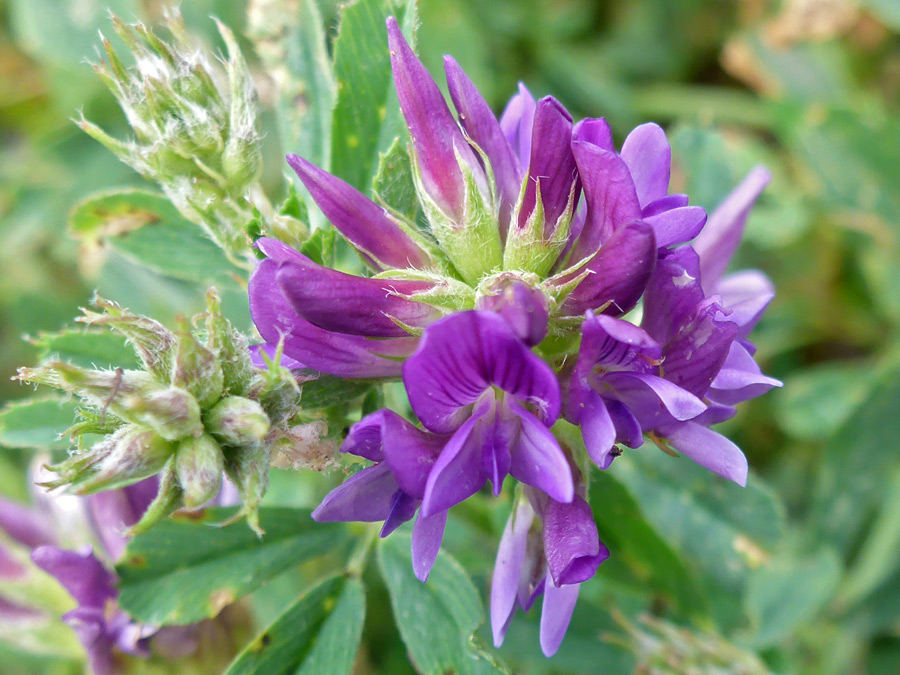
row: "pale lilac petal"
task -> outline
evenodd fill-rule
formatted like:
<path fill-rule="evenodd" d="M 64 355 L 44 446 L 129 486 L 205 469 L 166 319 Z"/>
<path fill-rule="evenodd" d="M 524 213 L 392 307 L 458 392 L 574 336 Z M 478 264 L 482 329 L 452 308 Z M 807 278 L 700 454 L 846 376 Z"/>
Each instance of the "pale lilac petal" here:
<path fill-rule="evenodd" d="M 408 326 L 423 328 L 440 317 L 440 312 L 428 304 L 405 299 L 400 294 L 409 295 L 431 289 L 435 285 L 430 282 L 367 278 L 350 275 L 316 264 L 310 260 L 282 262 L 276 273 L 277 283 L 293 309 L 307 321 L 321 328 L 332 331 L 374 337 L 404 337 L 410 334 L 392 319 L 397 319 Z"/>
<path fill-rule="evenodd" d="M 540 645 L 545 656 L 550 657 L 556 653 L 564 638 L 576 604 L 581 584 L 566 585 L 559 588 L 553 584 L 552 577 L 548 574 L 543 589 L 544 597 L 540 622 Z"/>
<path fill-rule="evenodd" d="M 448 441 L 448 436 L 430 433 L 419 429 L 397 414 L 386 411 L 382 424 L 384 456 L 400 487 L 403 491 L 419 499 L 423 499 L 428 476 L 437 458 Z"/>
<path fill-rule="evenodd" d="M 573 130 L 573 141 L 587 143 L 598 147 L 604 150 L 611 151 L 615 150 L 611 128 L 604 118 L 585 118 L 577 123 Z"/>
<path fill-rule="evenodd" d="M 671 194 L 660 198 L 642 207 L 641 217 L 645 218 L 663 213 L 670 210 L 688 206 L 689 202 L 689 197 L 685 194 Z"/>
<path fill-rule="evenodd" d="M 736 341 L 731 344 L 729 353 L 724 363 L 712 382 L 710 394 L 719 403 L 731 405 L 762 395 L 774 387 L 783 386 L 780 381 L 762 374 L 758 365 L 743 345 Z"/>
<path fill-rule="evenodd" d="M 456 313 L 441 320 L 426 329 L 416 353 L 403 364 L 403 376 L 412 409 L 426 428 L 438 433 L 450 433 L 468 417 L 468 406 L 474 403 L 493 385 L 519 400 L 535 406 L 538 416 L 549 425 L 559 416 L 560 400 L 557 379 L 551 368 L 520 341 L 505 320 L 493 312 L 467 311 Z"/>
<path fill-rule="evenodd" d="M 510 474 L 518 480 L 542 491 L 555 500 L 568 503 L 574 498 L 574 485 L 571 471 L 565 456 L 553 434 L 543 423 L 514 401 L 507 401 L 508 406 L 521 422 L 521 429 L 518 441 L 512 450 Z"/>
<path fill-rule="evenodd" d="M 582 497 L 576 495 L 571 503 L 562 503 L 549 499 L 543 513 L 543 532 L 544 549 L 550 574 L 556 586 L 579 584 L 593 577 L 600 564 L 609 557 L 609 550 L 599 539 L 597 528 L 590 506 Z"/>
<path fill-rule="evenodd" d="M 115 587 L 115 576 L 105 568 L 93 553 L 89 546 L 79 551 L 65 550 L 52 546 L 41 546 L 32 551 L 31 559 L 39 568 L 56 578 L 59 582 L 80 606 L 101 609 L 106 607 L 107 602 L 115 598 L 117 594 Z"/>
<path fill-rule="evenodd" d="M 523 178 L 525 169 L 528 165 L 532 144 L 532 134 L 537 104 L 534 98 L 524 84 L 520 82 L 518 86 L 518 93 L 510 99 L 500 119 L 500 127 L 519 161 Z"/>
<path fill-rule="evenodd" d="M 710 216 L 706 226 L 692 245 L 700 257 L 702 282 L 705 292 L 710 293 L 726 269 L 740 242 L 748 216 L 757 199 L 771 179 L 771 174 L 761 165 L 751 170 L 741 183 L 726 197 Z"/>
<path fill-rule="evenodd" d="M 401 268 L 430 269 L 432 265 L 428 254 L 388 216 L 384 209 L 373 202 L 349 184 L 296 155 L 287 155 L 287 161 L 310 193 L 313 199 L 334 227 L 379 268 Z"/>
<path fill-rule="evenodd" d="M 598 467 L 605 470 L 610 466 L 614 458 L 611 452 L 615 444 L 617 433 L 613 421 L 601 396 L 592 390 L 584 399 L 584 405 L 580 418 L 580 424 L 582 436 L 588 454 Z"/>
<path fill-rule="evenodd" d="M 503 642 L 509 622 L 515 611 L 518 592 L 526 561 L 528 533 L 534 519 L 534 512 L 527 500 L 519 501 L 513 513 L 508 520 L 499 544 L 491 584 L 490 613 L 494 645 L 499 648 Z"/>
<path fill-rule="evenodd" d="M 444 56 L 445 69 L 450 96 L 459 115 L 460 124 L 474 143 L 487 155 L 494 175 L 500 200 L 500 224 L 505 230 L 520 192 L 523 170 L 489 105 L 456 61 L 450 56 Z"/>
<path fill-rule="evenodd" d="M 678 451 L 695 462 L 716 473 L 742 486 L 746 485 L 748 469 L 747 460 L 740 448 L 723 436 L 699 424 L 691 422 L 685 422 L 669 427 L 659 429 L 658 433 L 669 442 Z"/>
<path fill-rule="evenodd" d="M 438 86 L 405 39 L 394 17 L 388 17 L 387 24 L 392 70 L 401 110 L 408 126 L 425 189 L 446 214 L 458 222 L 463 221 L 464 185 L 463 176 L 456 157 L 457 153 L 477 174 L 479 162 L 447 106 Z"/>
<path fill-rule="evenodd" d="M 730 310 L 729 320 L 739 325 L 738 339 L 745 339 L 759 321 L 775 294 L 774 286 L 766 275 L 756 270 L 746 270 L 723 276 L 714 287 L 715 294 L 719 295 L 723 306 Z"/>
<path fill-rule="evenodd" d="M 590 270 L 591 274 L 579 284 L 563 303 L 561 312 L 568 315 L 579 315 L 590 309 L 598 309 L 609 302 L 603 313 L 621 315 L 628 311 L 637 303 L 653 272 L 656 262 L 657 245 L 652 227 L 640 221 L 636 221 L 616 231 L 584 269 Z"/>
<path fill-rule="evenodd" d="M 671 163 L 671 149 L 665 134 L 661 127 L 653 123 L 648 123 L 636 127 L 626 138 L 622 147 L 621 156 L 630 171 L 641 206 L 645 206 L 665 196 L 668 191 Z"/>
<path fill-rule="evenodd" d="M 312 513 L 312 518 L 318 522 L 377 522 L 385 520 L 390 513 L 393 497 L 398 489 L 397 482 L 386 463 L 380 463 L 362 470 L 354 474 L 329 493 Z"/>
<path fill-rule="evenodd" d="M 50 519 L 37 510 L 0 496 L 0 528 L 13 540 L 29 548 L 33 548 L 44 545 L 56 544 L 57 538 Z"/>
<path fill-rule="evenodd" d="M 79 607 L 61 616 L 62 620 L 72 628 L 86 652 L 90 671 L 94 675 L 115 675 L 118 671 L 112 650 L 113 640 L 107 629 L 105 613 L 103 609 L 95 607 Z"/>
<path fill-rule="evenodd" d="M 684 420 L 693 419 L 708 407 L 697 396 L 668 380 L 654 375 L 624 372 L 615 372 L 604 375 L 602 379 L 603 383 L 612 389 L 617 399 L 624 403 L 639 420 L 648 420 L 665 411 L 676 420 Z"/>
<path fill-rule="evenodd" d="M 707 219 L 706 211 L 702 207 L 696 206 L 684 206 L 662 212 L 656 215 L 648 216 L 642 216 L 644 222 L 652 226 L 656 236 L 657 244 L 660 248 L 664 248 L 691 240 L 701 231 Z"/>
<path fill-rule="evenodd" d="M 482 468 L 482 440 L 475 427 L 490 410 L 491 405 L 482 405 L 472 415 L 455 433 L 444 448 L 429 474 L 421 509 L 421 515 L 428 517 L 446 510 L 463 501 L 476 492 L 483 486 L 487 478 Z"/>
<path fill-rule="evenodd" d="M 438 555 L 443 537 L 448 512 L 443 511 L 426 518 L 420 513 L 415 522 L 412 534 L 412 545 L 411 549 L 414 573 L 419 580 L 424 583 L 427 579 Z"/>
<path fill-rule="evenodd" d="M 577 165 L 587 206 L 587 217 L 579 239 L 574 247 L 571 259 L 577 261 L 595 253 L 602 243 L 607 241 L 616 230 L 641 217 L 641 210 L 632 179 L 627 167 L 623 161 L 616 153 L 582 141 L 574 141 L 572 148 Z"/>
<path fill-rule="evenodd" d="M 552 236 L 557 221 L 566 209 L 576 176 L 576 163 L 571 149 L 572 131 L 572 118 L 563 106 L 554 97 L 545 97 L 538 102 L 535 116 L 531 152 L 528 167 L 528 177 L 522 204 L 518 213 L 518 227 L 524 228 L 535 207 L 538 185 L 540 190 L 545 220 L 544 236 L 548 238 Z"/>
<path fill-rule="evenodd" d="M 159 482 L 155 476 L 123 489 L 106 491 L 88 496 L 87 501 L 93 526 L 110 559 L 117 561 L 125 549 L 128 539 L 125 531 L 139 520 L 157 494 Z"/>

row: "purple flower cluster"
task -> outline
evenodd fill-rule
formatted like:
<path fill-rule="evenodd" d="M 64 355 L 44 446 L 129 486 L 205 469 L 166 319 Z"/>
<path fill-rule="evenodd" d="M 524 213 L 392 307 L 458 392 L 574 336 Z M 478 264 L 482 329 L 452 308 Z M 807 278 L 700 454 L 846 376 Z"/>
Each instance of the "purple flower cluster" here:
<path fill-rule="evenodd" d="M 391 59 L 401 109 L 409 128 L 416 188 L 428 224 L 427 230 L 378 205 L 341 180 L 293 155 L 287 159 L 325 215 L 373 268 L 373 277 L 357 277 L 322 267 L 279 241 L 264 238 L 257 243 L 265 255 L 250 281 L 251 314 L 261 335 L 271 346 L 283 340 L 284 354 L 306 367 L 346 378 L 402 378 L 418 427 L 387 408 L 368 415 L 351 428 L 342 450 L 373 462 L 330 493 L 312 515 L 319 521 L 383 521 L 382 537 L 413 517 L 412 554 L 415 573 L 424 582 L 436 558 L 449 510 L 489 484 L 498 496 L 508 474 L 522 485 L 498 552 L 491 596 L 491 619 L 498 646 L 517 605 L 527 610 L 542 593 L 541 647 L 548 656 L 556 651 L 566 631 L 581 583 L 591 578 L 609 553 L 600 540 L 586 496 L 578 450 L 560 444 L 552 429 L 560 418 L 580 427 L 588 456 L 606 470 L 623 447 L 638 448 L 647 437 L 670 453 L 676 451 L 741 486 L 746 483 L 748 464 L 739 448 L 709 427 L 733 416 L 737 404 L 780 384 L 760 373 L 748 335 L 773 297 L 772 285 L 755 270 L 723 276 L 740 239 L 749 212 L 770 176 L 756 168 L 710 217 L 683 194 L 669 194 L 671 151 L 663 129 L 652 123 L 634 129 L 618 151 L 604 119 L 574 120 L 552 96 L 536 101 L 522 85 L 499 120 L 452 57 L 444 61 L 456 117 L 392 19 L 387 22 Z"/>

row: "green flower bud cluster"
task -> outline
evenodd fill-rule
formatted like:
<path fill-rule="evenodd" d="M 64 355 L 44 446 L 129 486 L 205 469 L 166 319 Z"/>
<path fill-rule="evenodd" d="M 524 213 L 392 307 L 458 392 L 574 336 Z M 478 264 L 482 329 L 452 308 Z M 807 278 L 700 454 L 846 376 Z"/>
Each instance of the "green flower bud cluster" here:
<path fill-rule="evenodd" d="M 86 119 L 79 122 L 81 128 L 146 178 L 156 182 L 186 218 L 202 226 L 219 245 L 234 255 L 246 255 L 245 227 L 255 217 L 254 208 L 269 216 L 271 209 L 257 182 L 261 169 L 261 140 L 256 127 L 256 96 L 246 64 L 232 32 L 219 22 L 218 27 L 228 55 L 219 59 L 189 36 L 179 13 L 168 13 L 165 23 L 173 39 L 168 43 L 142 24 L 130 25 L 113 16 L 113 29 L 130 50 L 134 65 L 129 68 L 107 38 L 102 41 L 107 60 L 94 65 L 95 70 L 117 99 L 135 135 L 129 140 L 117 140 Z"/>
<path fill-rule="evenodd" d="M 93 370 L 58 361 L 48 361 L 35 368 L 20 368 L 16 379 L 51 386 L 78 396 L 85 405 L 81 420 L 66 432 L 80 446 L 68 459 L 49 468 L 58 476 L 45 487 L 67 486 L 79 495 L 123 487 L 160 473 L 159 493 L 135 531 L 142 531 L 178 508 L 197 509 L 218 495 L 224 472 L 238 489 L 244 506 L 234 518 L 246 517 L 252 529 L 259 531 L 257 509 L 267 487 L 273 445 L 282 445 L 297 411 L 298 385 L 291 372 L 272 361 L 266 371 L 252 366 L 246 339 L 222 314 L 215 289 L 207 294 L 208 311 L 189 322 L 181 318 L 174 332 L 152 319 L 131 313 L 106 299 L 94 298 L 96 310 L 84 309 L 79 321 L 92 326 L 105 326 L 126 337 L 144 366 L 142 370 Z M 87 448 L 85 439 L 101 437 Z"/>

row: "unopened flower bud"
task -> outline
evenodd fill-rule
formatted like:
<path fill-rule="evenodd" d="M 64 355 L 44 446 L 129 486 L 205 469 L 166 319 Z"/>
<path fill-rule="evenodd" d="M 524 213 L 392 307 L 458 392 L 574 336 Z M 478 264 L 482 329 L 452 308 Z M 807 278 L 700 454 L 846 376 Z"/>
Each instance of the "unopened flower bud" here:
<path fill-rule="evenodd" d="M 253 446 L 244 447 L 239 449 L 235 448 L 226 451 L 226 474 L 238 489 L 243 505 L 241 510 L 236 514 L 232 520 L 236 520 L 246 516 L 248 524 L 259 536 L 264 533 L 259 524 L 258 508 L 268 486 L 268 477 L 271 461 L 271 447 L 266 443 L 259 443 Z"/>
<path fill-rule="evenodd" d="M 222 400 L 205 414 L 204 419 L 207 431 L 229 446 L 239 448 L 255 444 L 263 440 L 270 429 L 270 420 L 260 404 L 248 398 L 232 396 Z"/>
<path fill-rule="evenodd" d="M 223 386 L 223 370 L 215 354 L 201 344 L 190 331 L 186 321 L 182 321 L 182 325 L 177 337 L 177 343 L 171 380 L 172 384 L 188 391 L 197 401 L 201 409 L 206 409 L 218 401 L 222 394 Z"/>
<path fill-rule="evenodd" d="M 548 300 L 542 291 L 524 282 L 515 275 L 504 273 L 493 279 L 486 287 L 478 289 L 480 294 L 476 303 L 476 309 L 495 311 L 501 315 L 525 343 L 532 346 L 540 343 L 547 334 L 548 316 Z"/>
<path fill-rule="evenodd" d="M 250 384 L 254 370 L 250 357 L 246 337 L 237 331 L 227 319 L 221 314 L 220 299 L 215 289 L 210 289 L 207 294 L 207 313 L 206 318 L 207 348 L 216 354 L 222 370 L 224 392 L 243 396 Z"/>
<path fill-rule="evenodd" d="M 178 481 L 183 491 L 184 504 L 188 509 L 198 508 L 216 496 L 220 488 L 222 475 L 224 468 L 224 460 L 221 450 L 215 440 L 208 433 L 201 436 L 183 440 L 179 443 L 175 459 L 175 469 Z"/>

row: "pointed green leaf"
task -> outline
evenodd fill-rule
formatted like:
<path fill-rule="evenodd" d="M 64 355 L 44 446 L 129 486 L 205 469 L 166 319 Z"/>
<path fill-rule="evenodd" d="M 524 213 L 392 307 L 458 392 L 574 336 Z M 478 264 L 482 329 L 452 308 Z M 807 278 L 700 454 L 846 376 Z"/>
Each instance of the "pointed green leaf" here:
<path fill-rule="evenodd" d="M 7 404 L 0 414 L 0 446 L 11 448 L 24 448 L 42 450 L 66 449 L 71 443 L 66 439 L 60 439 L 59 435 L 71 426 L 76 420 L 77 402 L 60 398 L 33 398 Z"/>
<path fill-rule="evenodd" d="M 344 577 L 333 577 L 322 582 L 306 592 L 242 651 L 228 669 L 226 675 L 315 675 L 321 673 L 331 675 L 350 674 L 361 636 L 365 612 L 365 597 L 363 585 L 359 579 L 348 579 Z"/>
<path fill-rule="evenodd" d="M 387 151 L 380 155 L 378 169 L 373 181 L 373 192 L 376 198 L 412 223 L 416 223 L 422 218 L 422 211 L 416 194 L 411 165 L 411 160 L 407 147 L 401 138 L 397 138 Z"/>
<path fill-rule="evenodd" d="M 124 337 L 108 331 L 89 330 L 84 328 L 64 330 L 56 333 L 42 333 L 31 342 L 40 349 L 39 360 L 51 358 L 68 362 L 86 368 L 96 368 L 103 369 L 119 367 L 130 369 L 140 368 L 140 362 L 133 350 L 127 343 Z"/>
<path fill-rule="evenodd" d="M 307 560 L 330 553 L 342 553 L 349 539 L 344 528 L 336 525 L 314 523 L 307 510 L 283 508 L 260 508 L 260 523 L 266 534 L 259 538 L 243 523 L 236 523 L 223 528 L 209 527 L 233 514 L 234 509 L 211 509 L 162 523 L 131 541 L 117 570 L 121 580 L 119 603 L 133 618 L 146 623 L 161 625 L 184 625 L 216 616 L 222 608 L 249 593 L 279 574 Z"/>

